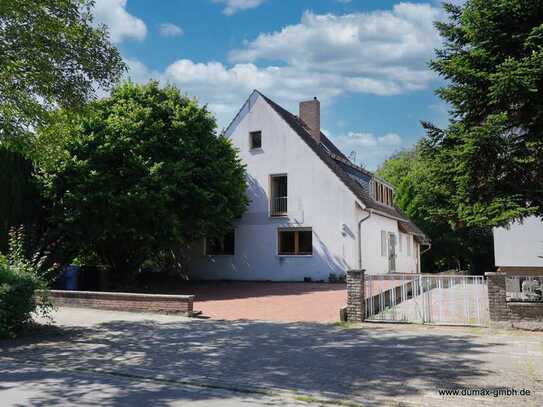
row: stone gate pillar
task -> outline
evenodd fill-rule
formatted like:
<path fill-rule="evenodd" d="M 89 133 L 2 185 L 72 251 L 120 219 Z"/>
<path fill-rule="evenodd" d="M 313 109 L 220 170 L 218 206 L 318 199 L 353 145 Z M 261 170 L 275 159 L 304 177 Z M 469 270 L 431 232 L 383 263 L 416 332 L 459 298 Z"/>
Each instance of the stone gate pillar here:
<path fill-rule="evenodd" d="M 347 287 L 347 320 L 350 322 L 363 322 L 365 313 L 364 306 L 365 302 L 364 287 L 364 278 L 365 270 L 349 270 L 346 277 Z"/>

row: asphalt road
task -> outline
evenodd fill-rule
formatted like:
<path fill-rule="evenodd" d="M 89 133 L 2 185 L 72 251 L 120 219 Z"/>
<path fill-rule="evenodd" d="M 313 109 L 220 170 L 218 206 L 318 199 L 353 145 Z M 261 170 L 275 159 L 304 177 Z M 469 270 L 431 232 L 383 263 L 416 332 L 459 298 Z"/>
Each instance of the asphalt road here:
<path fill-rule="evenodd" d="M 55 315 L 57 329 L 40 329 L 25 337 L 12 341 L 0 341 L 0 405 L 5 406 L 71 405 L 84 406 L 121 406 L 140 405 L 167 406 L 340 405 L 420 405 L 424 406 L 543 405 L 543 334 L 513 331 L 495 331 L 481 328 L 439 327 L 394 324 L 365 324 L 355 327 L 345 327 L 332 324 L 202 320 L 168 316 L 64 308 Z M 495 397 L 491 395 L 441 396 L 438 389 L 486 389 L 492 393 L 503 388 L 528 389 L 532 394 Z"/>

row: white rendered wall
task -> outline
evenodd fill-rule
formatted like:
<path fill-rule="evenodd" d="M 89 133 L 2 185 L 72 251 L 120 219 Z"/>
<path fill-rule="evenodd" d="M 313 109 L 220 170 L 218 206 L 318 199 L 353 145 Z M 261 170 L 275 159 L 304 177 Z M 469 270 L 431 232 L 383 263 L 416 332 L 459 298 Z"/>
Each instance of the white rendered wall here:
<path fill-rule="evenodd" d="M 524 220 L 522 224 L 517 222 L 513 224 L 508 228 L 495 228 L 493 232 L 494 236 L 495 263 L 497 267 L 543 267 L 543 258 L 538 257 L 543 255 L 543 223 L 541 219 L 536 217 L 531 217 Z"/>
<path fill-rule="evenodd" d="M 236 228 L 235 256 L 204 256 L 203 241 L 194 245 L 189 264 L 189 273 L 193 278 L 214 279 L 290 281 L 302 281 L 306 276 L 316 280 L 327 280 L 330 273 L 343 274 L 346 270 L 358 268 L 357 231 L 357 221 L 365 215 L 356 205 L 356 197 L 314 152 L 262 98 L 258 97 L 250 112 L 246 114 L 230 137 L 233 143 L 239 150 L 240 157 L 247 166 L 250 206 Z M 386 258 L 380 258 L 380 225 L 398 233 L 396 221 L 374 215 L 369 223 L 363 226 L 364 251 L 364 267 L 371 273 L 385 273 Z M 313 232 L 313 256 L 278 256 L 277 251 L 277 228 L 290 227 L 311 227 Z M 270 218 L 268 211 L 269 203 L 269 177 L 273 174 L 288 174 L 288 218 Z M 262 151 L 249 151 L 249 131 L 262 131 Z M 408 264 L 401 268 L 412 269 Z"/>
<path fill-rule="evenodd" d="M 418 272 L 418 252 L 415 245 L 418 245 L 412 235 L 405 234 L 401 234 L 402 240 L 402 244 L 400 249 L 400 232 L 396 220 L 374 214 L 362 224 L 362 267 L 369 274 L 381 274 L 389 272 L 388 248 L 387 249 L 387 255 L 381 257 L 381 231 L 385 231 L 396 235 L 396 273 L 414 273 Z M 409 255 L 407 254 L 406 239 L 411 239 L 411 250 Z"/>

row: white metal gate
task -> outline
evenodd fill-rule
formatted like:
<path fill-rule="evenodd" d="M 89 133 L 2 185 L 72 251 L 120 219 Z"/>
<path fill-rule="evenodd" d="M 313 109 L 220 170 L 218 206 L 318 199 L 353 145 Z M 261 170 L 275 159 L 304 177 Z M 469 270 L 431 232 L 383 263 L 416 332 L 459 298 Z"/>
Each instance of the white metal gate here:
<path fill-rule="evenodd" d="M 489 322 L 487 285 L 484 276 L 433 275 L 411 274 L 387 274 L 383 275 L 365 275 L 365 319 L 372 321 L 387 321 L 461 325 L 486 326 Z"/>

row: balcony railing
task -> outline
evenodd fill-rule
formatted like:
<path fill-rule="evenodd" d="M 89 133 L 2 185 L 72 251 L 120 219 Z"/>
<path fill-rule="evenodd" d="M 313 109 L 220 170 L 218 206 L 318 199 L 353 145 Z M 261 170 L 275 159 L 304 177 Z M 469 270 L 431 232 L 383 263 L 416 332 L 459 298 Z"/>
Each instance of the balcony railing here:
<path fill-rule="evenodd" d="M 288 199 L 285 195 L 285 197 L 277 197 L 271 198 L 271 216 L 283 216 L 287 215 L 287 203 Z"/>

